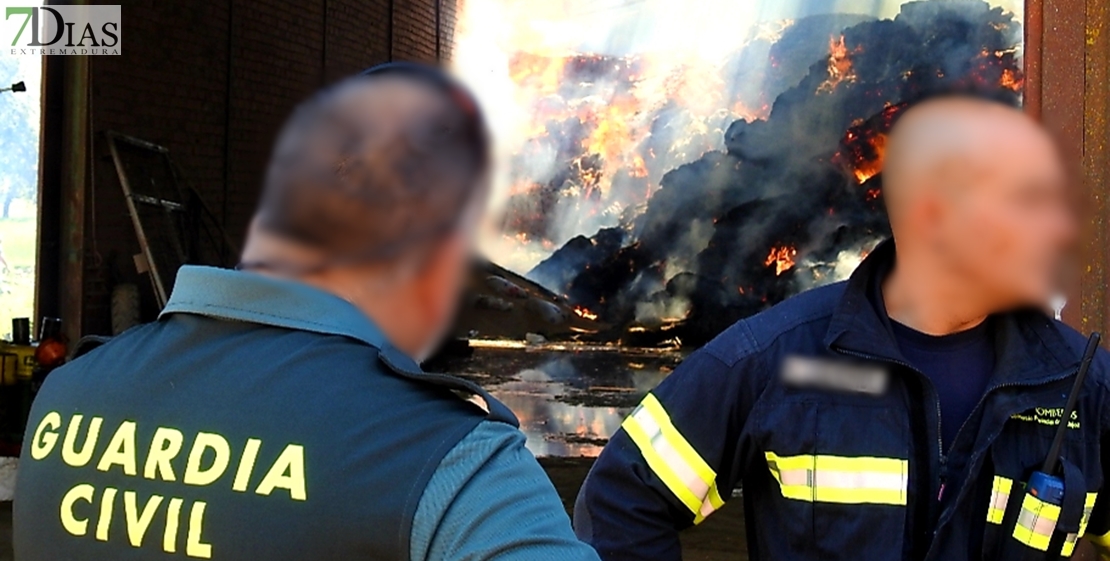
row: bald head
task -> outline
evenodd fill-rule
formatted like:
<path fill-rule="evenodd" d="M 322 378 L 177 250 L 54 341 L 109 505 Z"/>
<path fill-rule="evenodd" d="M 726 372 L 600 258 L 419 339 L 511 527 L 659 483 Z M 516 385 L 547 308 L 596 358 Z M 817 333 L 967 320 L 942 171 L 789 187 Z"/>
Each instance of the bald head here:
<path fill-rule="evenodd" d="M 388 261 L 450 230 L 476 196 L 483 193 L 489 148 L 484 127 L 468 95 L 449 82 L 428 79 L 437 74 L 401 73 L 354 77 L 320 93 L 297 110 L 281 132 L 275 147 L 257 217 L 259 228 L 314 248 L 338 261 Z"/>
<path fill-rule="evenodd" d="M 908 110 L 893 128 L 888 143 L 883 175 L 884 194 L 901 262 L 905 258 L 929 263 L 968 288 L 998 300 L 992 308 L 1044 303 L 1055 289 L 1060 259 L 1075 235 L 1069 206 L 1065 170 L 1053 140 L 1037 122 L 1018 110 L 998 103 L 970 98 L 955 97 L 927 101 Z"/>
<path fill-rule="evenodd" d="M 954 97 L 928 101 L 909 109 L 898 121 L 889 137 L 883 175 L 884 195 L 893 222 L 897 222 L 903 210 L 922 194 L 931 193 L 946 196 L 958 196 L 977 186 L 976 177 L 1010 165 L 1008 156 L 1030 151 L 1045 155 L 1055 153 L 1055 148 L 1051 139 L 1037 123 L 1019 110 L 999 103 L 967 97 Z"/>

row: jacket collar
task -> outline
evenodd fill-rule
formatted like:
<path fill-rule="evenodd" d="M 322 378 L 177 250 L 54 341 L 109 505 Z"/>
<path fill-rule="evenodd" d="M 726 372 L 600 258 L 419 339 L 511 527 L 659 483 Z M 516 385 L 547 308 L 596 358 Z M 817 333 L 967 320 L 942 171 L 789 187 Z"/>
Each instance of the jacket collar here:
<path fill-rule="evenodd" d="M 199 266 L 184 266 L 179 269 L 172 295 L 160 316 L 160 320 L 174 314 L 191 314 L 324 334 L 345 336 L 377 348 L 379 358 L 392 371 L 400 376 L 481 397 L 488 419 L 504 422 L 516 427 L 520 425 L 512 411 L 473 382 L 443 374 L 425 373 L 413 359 L 389 343 L 382 332 L 360 311 L 350 303 L 331 294 L 301 283 L 273 278 L 253 273 Z"/>
<path fill-rule="evenodd" d="M 894 240 L 887 240 L 876 247 L 851 276 L 833 314 L 824 343 L 831 350 L 863 355 L 891 362 L 907 363 L 896 342 L 881 296 L 881 283 L 894 266 L 896 254 Z M 994 384 L 1024 383 L 1033 384 L 1054 379 L 1078 366 L 1079 358 L 1067 343 L 1055 322 L 1038 310 L 1021 310 L 992 316 L 996 356 Z"/>
<path fill-rule="evenodd" d="M 179 270 L 171 297 L 161 314 L 160 319 L 176 313 L 192 314 L 325 334 L 346 336 L 380 349 L 387 345 L 385 337 L 372 321 L 350 303 L 334 295 L 301 283 L 273 278 L 253 273 L 199 266 L 183 266 Z"/>

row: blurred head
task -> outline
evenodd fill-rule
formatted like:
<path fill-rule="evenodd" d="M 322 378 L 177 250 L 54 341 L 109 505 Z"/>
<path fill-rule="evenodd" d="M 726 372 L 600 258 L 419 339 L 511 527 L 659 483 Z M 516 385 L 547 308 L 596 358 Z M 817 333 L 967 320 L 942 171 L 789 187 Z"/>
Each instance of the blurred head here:
<path fill-rule="evenodd" d="M 298 108 L 279 135 L 267 173 L 262 199 L 253 222 L 240 268 L 297 279 L 335 293 L 362 309 L 397 347 L 419 360 L 433 349 L 452 322 L 471 261 L 474 233 L 485 205 L 490 150 L 485 124 L 470 93 L 437 69 L 409 64 L 393 64 L 374 68 L 325 90 Z"/>
<path fill-rule="evenodd" d="M 1069 199 L 1067 173 L 1056 145 L 1040 125 L 1017 109 L 993 102 L 967 97 L 951 97 L 928 101 L 908 110 L 891 131 L 883 178 L 885 195 L 900 260 L 923 260 L 992 312 L 1027 306 L 1044 307 L 1058 290 L 1064 257 L 1078 234 Z"/>

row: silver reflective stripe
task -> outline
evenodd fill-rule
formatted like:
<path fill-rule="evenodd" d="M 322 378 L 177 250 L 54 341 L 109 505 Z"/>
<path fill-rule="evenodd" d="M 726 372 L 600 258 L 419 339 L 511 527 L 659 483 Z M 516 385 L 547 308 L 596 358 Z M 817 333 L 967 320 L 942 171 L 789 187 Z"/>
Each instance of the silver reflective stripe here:
<path fill-rule="evenodd" d="M 900 458 L 856 457 L 817 455 L 780 456 L 773 452 L 765 452 L 767 465 L 780 487 L 780 491 L 784 498 L 812 502 L 826 502 L 846 504 L 873 504 L 906 505 L 908 483 L 908 461 Z"/>
<path fill-rule="evenodd" d="M 698 497 L 705 497 L 709 489 L 709 485 L 698 476 L 666 438 L 661 429 L 646 409 L 641 408 L 632 415 L 643 430 L 648 436 L 652 446 L 656 453 L 660 455 L 671 469 L 679 478 L 685 487 Z"/>
<path fill-rule="evenodd" d="M 987 516 L 987 522 L 994 524 L 1001 524 L 1005 514 L 1006 507 L 1008 503 L 1013 483 L 1011 479 L 996 475 L 993 480 L 991 496 Z"/>
<path fill-rule="evenodd" d="M 1060 507 L 1043 501 L 1028 493 L 1024 495 L 1020 513 L 1013 531 L 1013 537 L 1020 542 L 1032 548 L 1042 551 L 1047 551 L 1060 514 Z"/>
<path fill-rule="evenodd" d="M 1055 529 L 1057 520 L 1044 516 L 1039 512 L 1023 509 L 1018 518 L 1018 524 L 1023 527 L 1037 534 L 1050 537 Z"/>
<path fill-rule="evenodd" d="M 846 489 L 888 489 L 901 490 L 905 488 L 907 483 L 907 478 L 902 474 L 862 472 L 820 471 L 815 474 L 813 484 L 820 487 L 830 487 Z"/>

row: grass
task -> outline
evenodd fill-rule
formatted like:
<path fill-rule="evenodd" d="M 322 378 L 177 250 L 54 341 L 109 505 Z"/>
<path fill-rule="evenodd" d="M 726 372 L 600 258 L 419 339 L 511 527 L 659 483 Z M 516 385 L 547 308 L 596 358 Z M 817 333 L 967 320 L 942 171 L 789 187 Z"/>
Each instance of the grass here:
<path fill-rule="evenodd" d="M 0 334 L 4 334 L 4 338 L 10 337 L 12 318 L 23 317 L 32 318 L 32 335 L 38 318 L 33 318 L 34 306 L 37 223 L 34 217 L 18 218 L 0 219 L 0 252 L 7 263 L 6 271 L 0 262 Z"/>

